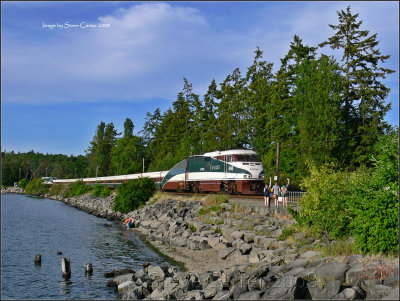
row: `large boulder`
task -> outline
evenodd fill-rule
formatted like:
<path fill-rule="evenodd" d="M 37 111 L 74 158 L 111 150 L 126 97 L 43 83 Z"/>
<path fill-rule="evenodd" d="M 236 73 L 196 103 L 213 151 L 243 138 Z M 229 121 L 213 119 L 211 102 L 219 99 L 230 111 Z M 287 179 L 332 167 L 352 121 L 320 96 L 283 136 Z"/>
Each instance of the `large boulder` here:
<path fill-rule="evenodd" d="M 135 281 L 133 272 L 128 274 L 122 275 L 116 277 L 108 282 L 107 285 L 109 287 L 116 286 L 116 287 L 122 283 L 128 281 Z"/>
<path fill-rule="evenodd" d="M 126 268 L 124 269 L 116 269 L 110 272 L 106 272 L 104 273 L 104 277 L 109 278 L 118 276 L 126 274 L 134 273 L 136 272 L 132 269 L 130 268 Z"/>
<path fill-rule="evenodd" d="M 219 292 L 214 296 L 215 297 L 211 300 L 225 300 L 229 299 L 230 293 L 230 291 L 228 290 L 223 290 Z"/>
<path fill-rule="evenodd" d="M 149 279 L 153 280 L 158 279 L 164 279 L 166 275 L 165 274 L 164 270 L 161 267 L 157 266 L 149 266 L 147 271 Z"/>
<path fill-rule="evenodd" d="M 300 299 L 309 298 L 308 291 L 306 286 L 306 282 L 301 278 L 293 276 L 290 276 L 282 278 L 278 278 L 270 288 L 266 289 L 265 293 L 261 298 L 267 300 L 290 299 Z"/>
<path fill-rule="evenodd" d="M 232 237 L 236 240 L 240 240 L 238 239 L 242 240 L 244 236 L 245 233 L 241 231 L 235 231 L 231 233 Z"/>
<path fill-rule="evenodd" d="M 262 292 L 258 290 L 251 290 L 253 291 L 249 291 L 242 294 L 238 297 L 238 300 L 260 300 Z"/>
<path fill-rule="evenodd" d="M 221 280 L 215 280 L 208 284 L 203 290 L 204 298 L 207 299 L 213 298 L 217 293 L 218 292 L 222 290 L 223 288 Z"/>
<path fill-rule="evenodd" d="M 232 248 L 224 249 L 226 250 L 221 250 L 219 253 L 219 257 L 222 259 L 226 259 L 229 255 L 235 251 L 235 249 L 231 247 Z"/>
<path fill-rule="evenodd" d="M 243 256 L 244 255 L 249 254 L 252 248 L 252 246 L 251 245 L 247 243 L 244 243 L 239 246 L 239 250 Z"/>
<path fill-rule="evenodd" d="M 321 285 L 316 281 L 314 281 L 307 283 L 307 287 L 311 296 L 313 300 L 318 300 L 331 299 L 336 295 L 338 294 L 341 286 L 341 281 L 339 280 L 334 280 L 322 285 Z"/>
<path fill-rule="evenodd" d="M 332 262 L 324 265 L 322 265 L 318 267 L 316 267 L 314 271 L 315 279 L 321 287 L 326 285 L 327 283 L 335 280 L 339 280 L 341 283 L 345 282 L 345 278 L 346 272 L 347 271 L 349 267 L 345 264 L 340 262 Z"/>

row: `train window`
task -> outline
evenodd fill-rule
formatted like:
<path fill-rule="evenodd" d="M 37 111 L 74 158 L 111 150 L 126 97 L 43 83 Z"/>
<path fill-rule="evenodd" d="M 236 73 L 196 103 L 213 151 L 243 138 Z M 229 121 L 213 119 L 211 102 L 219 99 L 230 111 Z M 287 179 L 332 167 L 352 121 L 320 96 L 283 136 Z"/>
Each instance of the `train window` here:
<path fill-rule="evenodd" d="M 215 157 L 215 158 L 219 160 L 224 161 L 224 156 L 219 156 Z"/>
<path fill-rule="evenodd" d="M 196 158 L 195 156 L 195 161 L 198 162 L 202 162 L 203 161 L 203 157 L 201 156 L 197 156 Z"/>
<path fill-rule="evenodd" d="M 237 161 L 246 162 L 261 162 L 257 156 L 258 155 L 236 155 L 236 157 Z"/>
<path fill-rule="evenodd" d="M 204 157 L 204 160 L 207 161 L 211 161 L 211 158 L 209 157 Z"/>

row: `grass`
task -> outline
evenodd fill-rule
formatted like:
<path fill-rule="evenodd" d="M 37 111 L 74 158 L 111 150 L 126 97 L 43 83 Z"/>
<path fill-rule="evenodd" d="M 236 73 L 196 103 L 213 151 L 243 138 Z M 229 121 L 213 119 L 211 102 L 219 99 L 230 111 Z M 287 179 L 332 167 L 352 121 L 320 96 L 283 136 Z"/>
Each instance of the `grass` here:
<path fill-rule="evenodd" d="M 244 230 L 248 230 L 252 231 L 254 228 L 254 221 L 250 220 L 245 220 L 239 225 L 239 229 Z"/>
<path fill-rule="evenodd" d="M 213 212 L 213 215 L 219 216 L 223 211 L 223 209 L 220 205 L 224 203 L 228 203 L 228 197 L 227 195 L 219 194 L 213 194 L 211 195 L 207 195 L 204 201 L 203 206 L 198 212 L 198 216 L 200 217 L 209 214 Z"/>
<path fill-rule="evenodd" d="M 197 229 L 192 223 L 191 225 L 190 223 L 189 228 L 192 232 L 196 232 L 197 230 Z"/>
<path fill-rule="evenodd" d="M 228 195 L 224 194 L 210 194 L 206 196 L 205 201 L 205 206 L 218 206 L 222 204 L 223 203 L 227 203 L 229 202 L 229 198 Z"/>
<path fill-rule="evenodd" d="M 213 229 L 215 232 L 220 234 L 223 235 L 222 230 L 221 231 L 220 227 L 215 227 L 217 228 Z"/>
<path fill-rule="evenodd" d="M 331 243 L 325 246 L 319 247 L 316 248 L 316 250 L 321 252 L 323 256 L 328 257 L 326 256 L 335 257 L 344 256 L 348 256 L 356 254 L 361 254 L 359 249 L 356 246 L 353 241 L 349 240 L 343 240 L 345 239 L 341 240 L 338 240 Z"/>
<path fill-rule="evenodd" d="M 243 206 L 238 203 L 236 203 L 232 206 L 231 211 L 231 213 L 245 213 L 246 211 L 246 206 L 243 205 Z"/>
<path fill-rule="evenodd" d="M 290 228 L 286 228 L 282 230 L 282 234 L 277 237 L 277 240 L 280 241 L 286 240 L 287 238 L 293 234 L 295 230 L 293 228 L 289 227 Z"/>

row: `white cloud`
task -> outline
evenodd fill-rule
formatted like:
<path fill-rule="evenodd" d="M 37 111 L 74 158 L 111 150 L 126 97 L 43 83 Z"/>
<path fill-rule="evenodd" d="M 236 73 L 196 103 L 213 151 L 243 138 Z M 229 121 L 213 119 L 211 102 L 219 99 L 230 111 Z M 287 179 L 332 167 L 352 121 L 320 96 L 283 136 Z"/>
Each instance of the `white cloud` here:
<path fill-rule="evenodd" d="M 287 53 L 294 34 L 298 34 L 307 45 L 314 46 L 333 34 L 327 24 L 337 24 L 336 10 L 343 9 L 347 6 L 347 2 L 329 2 L 321 6 L 314 3 L 305 3 L 300 10 L 280 11 L 281 17 L 268 15 L 271 11 L 266 10 L 265 18 L 276 18 L 276 26 L 263 26 L 263 20 L 255 20 L 251 25 L 259 30 L 244 29 L 240 33 L 230 30 L 222 31 L 212 27 L 204 14 L 197 9 L 161 3 L 151 3 L 137 4 L 125 9 L 117 9 L 113 13 L 97 18 L 100 23 L 108 23 L 112 26 L 107 29 L 54 30 L 42 29 L 41 38 L 32 43 L 32 39 L 22 39 L 23 35 L 15 36 L 4 30 L 2 41 L 2 75 L 3 101 L 24 102 L 30 103 L 59 101 L 138 100 L 149 98 L 166 98 L 173 99 L 182 87 L 182 76 L 186 76 L 192 82 L 196 92 L 203 94 L 213 77 L 219 82 L 236 67 L 240 67 L 243 75 L 253 59 L 253 52 L 258 44 L 264 52 L 264 59 L 273 62 L 278 68 L 280 58 Z M 393 28 L 388 25 L 396 16 L 384 19 L 392 5 L 381 5 L 375 10 L 371 10 L 372 4 L 352 2 L 353 12 L 359 12 L 366 25 L 371 26 L 373 32 L 382 31 L 384 37 L 392 35 Z"/>

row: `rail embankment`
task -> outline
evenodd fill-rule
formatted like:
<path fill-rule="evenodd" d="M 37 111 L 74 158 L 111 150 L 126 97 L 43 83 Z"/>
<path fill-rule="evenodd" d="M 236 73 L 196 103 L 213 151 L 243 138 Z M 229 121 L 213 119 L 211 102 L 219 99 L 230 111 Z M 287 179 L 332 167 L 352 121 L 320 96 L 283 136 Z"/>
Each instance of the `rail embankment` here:
<path fill-rule="evenodd" d="M 293 231 L 297 223 L 282 209 L 267 208 L 254 203 L 238 202 L 210 197 L 202 200 L 192 197 L 156 196 L 139 209 L 126 214 L 116 213 L 112 210 L 115 194 L 105 198 L 94 197 L 88 193 L 82 196 L 69 198 L 45 196 L 58 200 L 94 215 L 120 221 L 130 217 L 133 221 L 135 231 L 142 233 L 150 243 L 171 258 L 184 263 L 187 271 L 180 271 L 174 268 L 152 266 L 145 264 L 141 270 L 116 271 L 110 274 L 113 278 L 108 285 L 116 287 L 122 299 L 253 299 L 398 299 L 399 292 L 398 281 L 398 258 L 387 258 L 379 256 L 365 256 L 348 252 L 326 252 L 335 243 L 326 238 L 316 238 L 311 233 Z M 347 244 L 336 246 L 345 249 Z"/>

